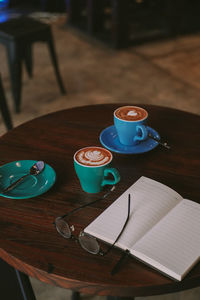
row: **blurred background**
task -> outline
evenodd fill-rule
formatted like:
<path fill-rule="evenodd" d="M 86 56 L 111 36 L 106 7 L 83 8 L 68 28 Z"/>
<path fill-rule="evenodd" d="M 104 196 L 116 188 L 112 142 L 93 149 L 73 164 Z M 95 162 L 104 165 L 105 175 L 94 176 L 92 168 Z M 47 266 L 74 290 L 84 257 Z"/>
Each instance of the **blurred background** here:
<path fill-rule="evenodd" d="M 200 86 L 200 37 L 199 32 L 200 18 L 195 18 L 199 11 L 199 1 L 175 1 L 127 0 L 129 13 L 121 8 L 113 14 L 112 1 L 101 0 L 102 6 L 96 10 L 101 13 L 92 19 L 88 17 L 87 1 L 71 0 L 64 1 L 36 0 L 27 1 L 17 0 L 1 0 L 0 21 L 4 22 L 8 19 L 23 15 L 27 15 L 51 24 L 53 32 L 54 40 L 61 76 L 68 93 L 64 96 L 60 93 L 47 47 L 44 43 L 33 43 L 33 79 L 29 78 L 23 66 L 22 79 L 21 114 L 15 114 L 13 106 L 13 99 L 11 93 L 6 48 L 0 42 L 0 60 L 2 81 L 14 126 L 46 113 L 74 106 L 99 103 L 126 102 L 133 104 L 149 103 L 177 108 L 199 114 L 200 110 L 199 90 Z M 0 121 L 1 133 L 5 132 L 5 125 Z M 76 3 L 74 11 L 72 3 Z M 3 1 L 8 6 L 3 7 Z"/>
<path fill-rule="evenodd" d="M 108 0 L 96 1 L 96 7 L 89 5 L 94 1 L 74 0 L 31 0 L 27 1 L 17 0 L 0 0 L 0 24 L 10 19 L 26 15 L 51 25 L 60 72 L 67 94 L 61 94 L 57 83 L 48 49 L 45 43 L 33 43 L 33 77 L 29 78 L 23 64 L 22 77 L 21 112 L 15 112 L 11 88 L 6 49 L 4 45 L 0 43 L 0 72 L 7 102 L 14 127 L 44 114 L 71 107 L 93 104 L 108 103 L 152 104 L 171 107 L 200 115 L 200 2 L 193 0 L 162 0 L 118 0 L 114 1 Z M 38 300 L 58 300 L 69 299 L 71 292 L 41 283 L 34 279 L 31 280 Z M 168 300 L 199 299 L 200 295 L 199 288 L 175 294 L 144 298 L 151 300 Z M 7 131 L 1 115 L 0 118 L 0 134 L 3 135 Z M 82 295 L 84 299 L 94 298 Z M 95 297 L 102 300 L 105 297 Z"/>

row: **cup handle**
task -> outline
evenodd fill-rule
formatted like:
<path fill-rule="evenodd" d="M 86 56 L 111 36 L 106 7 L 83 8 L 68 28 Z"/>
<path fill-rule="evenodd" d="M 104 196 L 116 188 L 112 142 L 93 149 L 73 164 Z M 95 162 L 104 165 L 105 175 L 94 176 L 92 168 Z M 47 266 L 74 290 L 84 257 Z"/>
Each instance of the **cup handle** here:
<path fill-rule="evenodd" d="M 116 170 L 118 169 L 112 168 L 106 168 L 104 171 L 104 177 L 107 177 L 109 173 L 112 174 L 113 178 L 114 176 L 114 180 L 106 179 L 103 180 L 101 186 L 109 185 L 113 185 L 118 183 L 120 180 L 120 175 L 118 171 Z"/>
<path fill-rule="evenodd" d="M 137 134 L 134 138 L 134 142 L 141 141 L 145 140 L 146 139 L 148 135 L 148 131 L 145 125 L 137 125 L 136 129 L 137 133 Z"/>

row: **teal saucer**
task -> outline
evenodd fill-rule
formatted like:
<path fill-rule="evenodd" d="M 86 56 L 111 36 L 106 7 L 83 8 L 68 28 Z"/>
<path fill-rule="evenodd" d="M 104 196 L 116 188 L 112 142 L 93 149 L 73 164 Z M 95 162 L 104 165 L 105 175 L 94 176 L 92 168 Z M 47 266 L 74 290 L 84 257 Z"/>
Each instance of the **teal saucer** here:
<path fill-rule="evenodd" d="M 56 174 L 52 167 L 45 163 L 45 168 L 40 174 L 27 176 L 24 180 L 11 190 L 7 192 L 3 193 L 1 191 L 18 179 L 24 175 L 28 173 L 31 167 L 36 161 L 34 160 L 20 160 L 22 161 L 17 161 L 6 164 L 0 167 L 0 195 L 7 198 L 18 199 L 25 199 L 35 197 L 44 193 L 52 187 L 55 182 L 56 178 Z"/>

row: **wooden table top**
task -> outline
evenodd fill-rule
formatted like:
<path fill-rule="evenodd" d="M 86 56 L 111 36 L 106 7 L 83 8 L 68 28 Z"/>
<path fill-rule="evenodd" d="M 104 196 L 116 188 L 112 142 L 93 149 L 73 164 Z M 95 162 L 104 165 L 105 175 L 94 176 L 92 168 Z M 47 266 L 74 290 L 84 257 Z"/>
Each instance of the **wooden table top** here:
<path fill-rule="evenodd" d="M 178 291 L 198 286 L 200 282 L 200 264 L 197 264 L 182 282 L 175 282 L 133 258 L 129 258 L 116 275 L 111 277 L 110 272 L 113 266 L 122 254 L 118 249 L 114 249 L 105 257 L 90 254 L 85 251 L 73 240 L 66 240 L 57 233 L 53 224 L 55 218 L 70 211 L 74 208 L 100 197 L 106 192 L 104 191 L 99 194 L 88 194 L 82 191 L 73 168 L 73 153 L 82 147 L 94 145 L 100 146 L 99 135 L 104 128 L 113 124 L 113 111 L 121 104 L 106 104 L 73 108 L 57 112 L 35 119 L 24 124 L 3 135 L 0 139 L 0 153 L 1 165 L 12 161 L 25 160 L 43 160 L 54 168 L 57 178 L 55 185 L 46 193 L 31 199 L 8 199 L 0 196 L 0 257 L 17 269 L 33 277 L 50 284 L 72 289 L 83 293 L 103 295 L 124 296 L 141 296 L 159 294 Z M 105 199 L 91 206 L 79 211 L 70 218 L 69 223 L 75 225 L 75 234 L 85 227 L 142 175 L 149 177 L 170 186 L 184 197 L 199 202 L 200 164 L 199 156 L 200 152 L 200 116 L 168 108 L 149 105 L 139 105 L 147 109 L 149 116 L 148 125 L 157 130 L 160 134 L 171 146 L 171 151 L 159 146 L 149 152 L 137 155 L 125 155 L 113 153 L 113 167 L 117 168 L 121 175 L 121 181 L 117 185 L 115 190 Z"/>

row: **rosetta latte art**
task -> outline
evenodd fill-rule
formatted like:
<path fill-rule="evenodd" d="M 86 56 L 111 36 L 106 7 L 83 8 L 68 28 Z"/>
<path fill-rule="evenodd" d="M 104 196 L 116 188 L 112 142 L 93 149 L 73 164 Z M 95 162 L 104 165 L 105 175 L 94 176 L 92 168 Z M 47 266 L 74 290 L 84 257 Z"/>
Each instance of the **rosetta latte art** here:
<path fill-rule="evenodd" d="M 111 160 L 111 156 L 109 152 L 102 148 L 94 147 L 88 148 L 90 147 L 82 149 L 76 154 L 76 160 L 80 163 L 84 165 L 91 166 L 98 166 L 103 165 L 107 163 Z"/>

